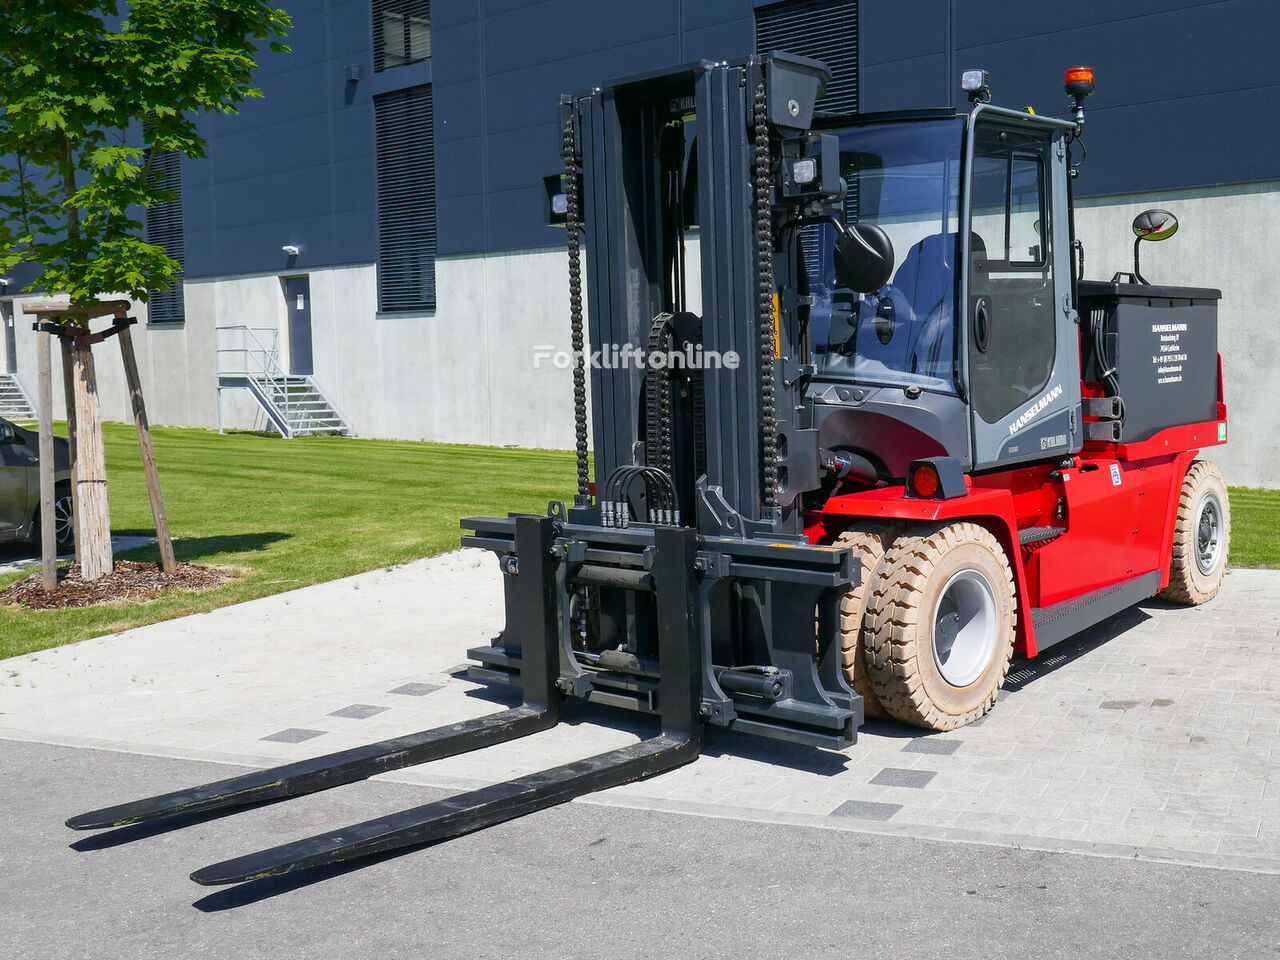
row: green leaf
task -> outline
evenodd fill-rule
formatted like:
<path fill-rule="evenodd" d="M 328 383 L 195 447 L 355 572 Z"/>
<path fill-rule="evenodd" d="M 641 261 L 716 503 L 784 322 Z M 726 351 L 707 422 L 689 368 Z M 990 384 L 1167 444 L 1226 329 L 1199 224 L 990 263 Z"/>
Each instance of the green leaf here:
<path fill-rule="evenodd" d="M 38 122 L 42 125 L 50 129 L 65 129 L 66 126 L 64 114 L 59 108 L 51 107 L 39 111 L 38 116 Z"/>

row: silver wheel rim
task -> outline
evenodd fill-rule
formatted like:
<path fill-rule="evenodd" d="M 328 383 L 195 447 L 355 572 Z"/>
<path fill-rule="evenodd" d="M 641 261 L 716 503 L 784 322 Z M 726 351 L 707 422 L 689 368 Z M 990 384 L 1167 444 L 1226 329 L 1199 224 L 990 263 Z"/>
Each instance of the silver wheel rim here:
<path fill-rule="evenodd" d="M 1222 553 L 1222 509 L 1220 501 L 1215 493 L 1208 493 L 1201 499 L 1195 526 L 1195 559 L 1201 573 L 1207 575 L 1213 573 L 1217 567 Z"/>
<path fill-rule="evenodd" d="M 946 682 L 957 687 L 965 687 L 976 681 L 986 671 L 996 647 L 997 617 L 995 593 L 986 577 L 978 571 L 970 569 L 957 572 L 948 579 L 941 590 L 934 610 L 932 636 L 933 657 L 939 672 Z"/>
<path fill-rule="evenodd" d="M 54 526 L 56 539 L 59 544 L 72 544 L 74 537 L 74 529 L 72 499 L 69 494 L 56 498 L 54 505 Z"/>

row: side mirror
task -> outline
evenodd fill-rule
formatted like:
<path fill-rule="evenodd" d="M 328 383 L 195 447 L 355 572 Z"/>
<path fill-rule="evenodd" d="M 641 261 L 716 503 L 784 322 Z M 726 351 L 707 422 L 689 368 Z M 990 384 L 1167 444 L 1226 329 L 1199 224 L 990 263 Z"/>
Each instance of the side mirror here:
<path fill-rule="evenodd" d="M 859 293 L 871 293 L 881 288 L 889 281 L 895 261 L 892 242 L 883 229 L 871 223 L 857 223 L 846 226 L 838 235 L 834 247 L 834 266 L 837 279 L 842 286 Z"/>
<path fill-rule="evenodd" d="M 1134 265 L 1133 278 L 1140 284 L 1149 284 L 1140 273 L 1140 248 L 1142 241 L 1159 241 L 1169 238 L 1177 232 L 1179 225 L 1177 219 L 1171 212 L 1160 209 L 1149 209 L 1139 214 L 1133 221 L 1132 228 L 1136 238 L 1134 244 Z"/>
<path fill-rule="evenodd" d="M 7 422 L 0 422 L 0 445 L 19 443 L 19 436 L 15 427 L 11 424 Z"/>
<path fill-rule="evenodd" d="M 1139 240 L 1157 241 L 1167 239 L 1177 232 L 1179 224 L 1176 217 L 1170 212 L 1162 209 L 1150 209 L 1139 214 L 1133 221 L 1132 228 L 1135 235 Z"/>

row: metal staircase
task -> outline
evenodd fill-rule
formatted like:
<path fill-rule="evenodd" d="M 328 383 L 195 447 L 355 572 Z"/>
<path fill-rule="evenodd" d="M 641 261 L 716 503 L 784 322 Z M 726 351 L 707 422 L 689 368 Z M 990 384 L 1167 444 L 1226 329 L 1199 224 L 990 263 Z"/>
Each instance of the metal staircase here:
<path fill-rule="evenodd" d="M 219 414 L 221 420 L 221 391 L 229 389 L 248 389 L 262 408 L 271 426 L 286 438 L 320 434 L 347 435 L 350 431 L 349 425 L 315 383 L 311 376 L 285 373 L 279 362 L 278 331 L 273 328 L 252 328 L 245 324 L 217 327 L 217 346 Z"/>
<path fill-rule="evenodd" d="M 0 416 L 13 420 L 36 420 L 36 414 L 28 397 L 14 374 L 8 373 L 0 373 Z"/>

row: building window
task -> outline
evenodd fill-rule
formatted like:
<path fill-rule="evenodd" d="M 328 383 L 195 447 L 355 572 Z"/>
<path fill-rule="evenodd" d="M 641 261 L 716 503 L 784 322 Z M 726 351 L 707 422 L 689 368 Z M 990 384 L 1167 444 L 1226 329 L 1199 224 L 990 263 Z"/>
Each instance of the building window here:
<path fill-rule="evenodd" d="M 431 54 L 430 0 L 372 0 L 374 46 L 374 70 L 379 71 L 429 59 Z"/>
<path fill-rule="evenodd" d="M 184 263 L 184 244 L 180 156 L 177 152 L 160 150 L 155 152 L 152 162 L 152 170 L 161 185 L 175 194 L 172 200 L 154 205 L 146 211 L 145 237 L 147 242 L 159 246 L 182 267 Z M 148 323 L 180 323 L 184 321 L 184 304 L 181 268 L 173 285 L 165 290 L 151 291 L 148 310 Z"/>
<path fill-rule="evenodd" d="M 777 50 L 821 60 L 831 72 L 831 80 L 816 103 L 817 111 L 842 114 L 856 113 L 858 109 L 858 0 L 788 0 L 784 2 L 756 9 L 757 51 L 762 54 Z"/>
<path fill-rule="evenodd" d="M 379 310 L 384 312 L 435 309 L 436 214 L 432 93 L 430 84 L 379 95 L 374 99 L 377 159 L 379 252 Z"/>

